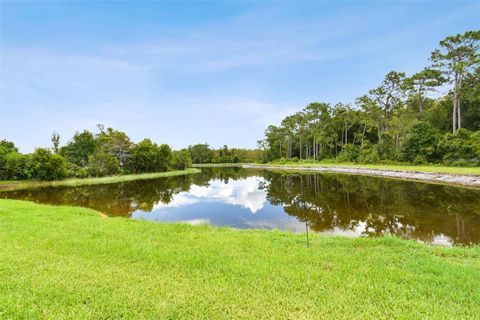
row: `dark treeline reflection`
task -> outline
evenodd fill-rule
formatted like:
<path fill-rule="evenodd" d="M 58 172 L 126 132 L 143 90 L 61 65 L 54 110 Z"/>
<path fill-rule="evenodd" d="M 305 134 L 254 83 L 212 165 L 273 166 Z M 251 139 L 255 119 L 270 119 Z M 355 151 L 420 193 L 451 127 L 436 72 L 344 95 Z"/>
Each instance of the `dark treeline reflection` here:
<path fill-rule="evenodd" d="M 148 212 L 153 211 L 154 205 L 161 202 L 167 204 L 172 201 L 173 196 L 183 191 L 188 191 L 191 185 L 207 186 L 209 181 L 213 179 L 223 180 L 226 184 L 230 178 L 235 180 L 259 174 L 256 170 L 249 171 L 238 168 L 203 168 L 202 173 L 198 174 L 146 180 L 140 180 L 121 183 L 72 187 L 48 187 L 28 189 L 13 191 L 0 192 L 0 198 L 21 199 L 41 203 L 60 205 L 73 205 L 91 208 L 110 216 L 122 216 L 129 217 L 131 213 L 137 210 Z"/>
<path fill-rule="evenodd" d="M 227 184 L 230 179 L 237 180 L 253 176 L 264 177 L 258 188 L 264 190 L 267 199 L 273 206 L 282 206 L 285 213 L 308 225 L 309 229 L 318 232 L 341 230 L 369 236 L 394 235 L 431 242 L 441 235 L 448 237 L 454 243 L 480 243 L 480 190 L 359 176 L 328 174 L 300 174 L 282 173 L 236 168 L 203 168 L 200 174 L 114 184 L 74 187 L 41 188 L 0 193 L 0 197 L 30 200 L 41 203 L 84 206 L 95 209 L 110 216 L 129 216 L 135 211 L 151 212 L 158 203 L 168 204 L 177 193 L 189 191 L 191 185 L 208 186 L 210 181 L 219 180 Z M 272 206 L 265 206 L 264 210 L 271 210 Z"/>
<path fill-rule="evenodd" d="M 295 216 L 301 221 L 307 221 L 310 228 L 315 231 L 320 232 L 338 228 L 344 230 L 361 230 L 364 235 L 375 236 L 390 234 L 432 242 L 434 237 L 441 234 L 450 237 L 455 243 L 480 243 L 480 191 L 476 190 L 439 185 L 349 175 L 317 174 L 290 175 L 269 173 L 265 175 L 269 183 L 266 187 L 268 200 L 273 204 L 282 205 L 287 213 Z"/>

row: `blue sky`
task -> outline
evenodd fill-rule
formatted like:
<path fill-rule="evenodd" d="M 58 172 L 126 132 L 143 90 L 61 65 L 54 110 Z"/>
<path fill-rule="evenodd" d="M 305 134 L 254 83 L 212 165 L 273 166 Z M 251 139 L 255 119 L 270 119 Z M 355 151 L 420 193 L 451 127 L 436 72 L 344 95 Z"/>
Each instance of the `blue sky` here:
<path fill-rule="evenodd" d="M 23 152 L 30 152 L 37 146 L 50 146 L 50 135 L 54 130 L 60 133 L 64 144 L 79 129 L 95 130 L 98 123 L 124 131 L 136 142 L 148 136 L 157 143 L 168 143 L 175 148 L 206 142 L 213 146 L 255 147 L 268 124 L 277 124 L 286 115 L 301 109 L 312 101 L 350 102 L 378 84 L 389 70 L 395 70 L 413 73 L 428 65 L 429 54 L 445 36 L 480 28 L 480 2 L 415 2 L 155 2 L 9 2 L 1 1 L 0 6 L 0 138 L 14 141 Z"/>

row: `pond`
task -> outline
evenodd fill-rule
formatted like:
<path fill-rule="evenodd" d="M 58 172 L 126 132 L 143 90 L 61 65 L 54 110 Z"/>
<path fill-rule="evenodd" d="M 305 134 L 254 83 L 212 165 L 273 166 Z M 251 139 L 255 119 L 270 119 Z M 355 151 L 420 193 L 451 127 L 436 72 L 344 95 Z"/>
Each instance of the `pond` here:
<path fill-rule="evenodd" d="M 245 229 L 278 229 L 296 232 L 313 232 L 351 237 L 392 235 L 439 245 L 480 244 L 480 190 L 449 186 L 363 176 L 319 173 L 291 173 L 227 167 L 223 168 L 203 168 L 200 174 L 112 184 L 75 187 L 51 187 L 1 192 L 0 197 L 29 200 L 40 203 L 82 206 L 92 208 L 110 216 L 120 216 L 144 220 L 168 222 L 183 222 L 193 224 L 208 224 Z"/>

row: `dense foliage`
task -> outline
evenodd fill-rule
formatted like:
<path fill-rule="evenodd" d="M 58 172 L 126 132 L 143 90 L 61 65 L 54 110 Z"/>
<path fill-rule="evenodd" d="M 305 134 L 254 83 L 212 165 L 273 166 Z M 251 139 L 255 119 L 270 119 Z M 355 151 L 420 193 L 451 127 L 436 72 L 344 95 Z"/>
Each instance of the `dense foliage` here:
<path fill-rule="evenodd" d="M 60 147 L 60 136 L 55 131 L 52 136 L 52 150 L 44 148 L 38 148 L 31 154 L 21 154 L 13 143 L 5 140 L 0 141 L 0 180 L 20 180 L 24 179 L 47 180 L 57 180 L 69 177 L 96 177 L 119 174 L 154 172 L 163 172 L 172 169 L 184 169 L 191 166 L 192 161 L 188 150 L 173 151 L 167 144 L 158 145 L 149 139 L 145 139 L 137 143 L 132 142 L 128 136 L 123 132 L 109 128 L 105 129 L 99 124 L 100 133 L 96 134 L 89 131 L 76 132 L 71 140 L 65 145 Z"/>
<path fill-rule="evenodd" d="M 283 159 L 297 160 L 304 159 L 315 161 L 325 159 L 369 163 L 384 161 L 400 161 L 412 163 L 442 163 L 460 165 L 480 165 L 480 55 L 479 51 L 480 31 L 472 31 L 459 35 L 448 37 L 440 42 L 440 47 L 431 54 L 432 65 L 417 73 L 407 77 L 405 73 L 392 71 L 387 74 L 381 84 L 356 100 L 355 105 L 339 103 L 333 106 L 327 103 L 311 103 L 301 111 L 285 118 L 279 126 L 270 125 L 265 132 L 265 139 L 259 142 L 265 153 L 264 161 Z M 446 96 L 439 96 L 437 88 L 451 88 Z"/>
<path fill-rule="evenodd" d="M 233 148 L 229 148 L 225 144 L 222 148 L 216 149 L 211 149 L 208 144 L 198 144 L 188 147 L 193 163 L 201 164 L 208 163 L 237 163 L 254 162 L 258 162 L 262 161 L 263 157 L 263 151 L 260 149 L 251 149 Z"/>

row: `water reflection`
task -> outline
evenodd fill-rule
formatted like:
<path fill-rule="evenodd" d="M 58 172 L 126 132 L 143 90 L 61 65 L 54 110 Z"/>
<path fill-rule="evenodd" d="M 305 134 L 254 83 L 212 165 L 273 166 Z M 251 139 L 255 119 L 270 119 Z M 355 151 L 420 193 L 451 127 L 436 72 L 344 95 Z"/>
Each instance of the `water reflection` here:
<path fill-rule="evenodd" d="M 359 176 L 328 174 L 291 174 L 235 168 L 210 168 L 197 175 L 131 182 L 118 184 L 80 187 L 44 188 L 0 193 L 1 197 L 24 199 L 45 203 L 76 205 L 93 208 L 111 216 L 124 216 L 155 221 L 181 221 L 193 224 L 210 224 L 240 228 L 281 229 L 304 233 L 306 224 L 311 231 L 348 237 L 394 235 L 442 245 L 465 243 L 480 243 L 480 190 Z"/>
<path fill-rule="evenodd" d="M 154 206 L 155 210 L 160 210 L 163 208 L 173 208 L 192 204 L 200 202 L 219 202 L 234 205 L 239 205 L 249 209 L 252 214 L 263 208 L 266 198 L 266 192 L 257 186 L 265 184 L 265 179 L 256 176 L 237 180 L 228 179 L 228 181 L 214 180 L 210 182 L 207 186 L 192 185 L 188 191 L 174 195 L 171 201 L 167 203 L 160 202 Z"/>

